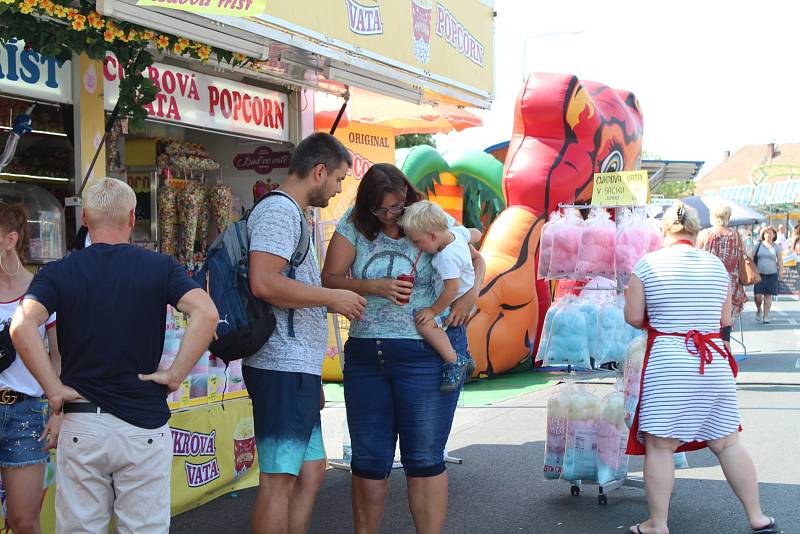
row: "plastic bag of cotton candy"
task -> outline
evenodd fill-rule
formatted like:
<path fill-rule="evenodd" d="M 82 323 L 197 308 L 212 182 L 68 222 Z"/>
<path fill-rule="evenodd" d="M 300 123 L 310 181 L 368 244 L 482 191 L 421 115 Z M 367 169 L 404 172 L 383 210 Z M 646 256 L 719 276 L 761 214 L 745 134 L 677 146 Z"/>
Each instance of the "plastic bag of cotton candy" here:
<path fill-rule="evenodd" d="M 622 214 L 622 219 L 617 229 L 616 236 L 615 262 L 617 275 L 620 281 L 625 285 L 629 283 L 632 271 L 637 262 L 650 251 L 653 229 L 641 213 L 627 211 Z"/>
<path fill-rule="evenodd" d="M 628 429 L 625 422 L 625 410 L 623 388 L 622 382 L 618 381 L 614 390 L 601 400 L 597 413 L 596 424 L 598 438 L 597 483 L 606 484 L 616 480 L 622 480 L 627 476 L 628 466 L 628 457 L 625 453 L 628 435 Z"/>
<path fill-rule="evenodd" d="M 617 228 L 615 222 L 611 220 L 610 213 L 603 209 L 597 208 L 592 210 L 588 218 L 584 223 L 578 259 L 576 266 L 576 277 L 581 278 L 588 278 L 600 276 L 612 279 L 616 279 L 615 264 L 615 255 Z"/>
<path fill-rule="evenodd" d="M 559 226 L 564 224 L 566 219 L 559 211 L 555 211 L 551 215 L 548 222 L 543 226 L 541 235 L 539 253 L 537 276 L 538 279 L 544 279 L 549 277 L 549 273 L 553 247 L 553 238 L 558 232 Z"/>
<path fill-rule="evenodd" d="M 546 366 L 559 365 L 569 365 L 582 368 L 590 368 L 589 345 L 588 341 L 586 319 L 580 308 L 580 304 L 574 295 L 567 295 L 555 303 L 546 314 L 540 343 L 537 358 L 542 360 Z"/>
<path fill-rule="evenodd" d="M 552 244 L 547 279 L 571 279 L 575 277 L 576 264 L 578 259 L 584 225 L 579 212 L 573 208 L 565 211 L 563 222 L 552 228 Z"/>
<path fill-rule="evenodd" d="M 595 360 L 595 367 L 612 362 L 623 363 L 625 358 L 625 349 L 631 338 L 631 330 L 624 319 L 624 302 L 618 298 L 607 299 L 599 306 L 598 317 L 597 335 L 594 337 L 592 353 Z"/>
<path fill-rule="evenodd" d="M 624 393 L 624 421 L 629 429 L 632 425 L 638 403 L 640 395 L 640 390 L 642 369 L 647 343 L 647 335 L 641 335 L 629 343 L 626 349 L 626 355 L 624 367 L 623 381 Z"/>
<path fill-rule="evenodd" d="M 564 461 L 561 478 L 570 481 L 595 481 L 597 476 L 597 457 L 598 435 L 595 419 L 598 402 L 597 397 L 589 392 L 584 385 L 576 385 L 567 397 L 567 431 L 565 445 Z"/>
<path fill-rule="evenodd" d="M 547 429 L 543 475 L 545 479 L 550 480 L 559 479 L 562 473 L 566 443 L 567 421 L 570 395 L 575 386 L 571 380 L 555 387 L 547 403 Z"/>

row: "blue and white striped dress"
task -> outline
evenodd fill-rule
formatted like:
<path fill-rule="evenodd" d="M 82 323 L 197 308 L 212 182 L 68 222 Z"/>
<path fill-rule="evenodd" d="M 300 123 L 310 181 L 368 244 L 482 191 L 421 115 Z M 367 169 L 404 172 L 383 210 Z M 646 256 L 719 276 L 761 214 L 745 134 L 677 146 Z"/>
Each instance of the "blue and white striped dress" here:
<path fill-rule="evenodd" d="M 645 372 L 640 399 L 639 432 L 666 438 L 676 438 L 683 442 L 704 441 L 722 438 L 738 430 L 740 422 L 735 381 L 728 361 L 712 348 L 713 362 L 705 365 L 704 374 L 700 374 L 699 356 L 688 353 L 684 337 L 659 336 L 655 340 Z M 730 277 L 722 262 L 713 254 L 686 246 L 673 246 L 648 254 L 636 264 L 633 273 L 644 285 L 649 324 L 658 331 L 666 333 L 684 333 L 694 330 L 704 333 L 719 332 L 721 312 L 729 291 Z M 721 339 L 714 342 L 721 347 Z"/>

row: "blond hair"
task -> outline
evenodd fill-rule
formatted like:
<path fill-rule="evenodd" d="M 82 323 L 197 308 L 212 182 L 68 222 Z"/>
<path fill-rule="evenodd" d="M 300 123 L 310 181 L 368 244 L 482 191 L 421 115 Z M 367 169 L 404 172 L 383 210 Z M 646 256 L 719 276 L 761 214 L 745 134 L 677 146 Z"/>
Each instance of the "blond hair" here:
<path fill-rule="evenodd" d="M 119 180 L 107 177 L 96 181 L 85 189 L 82 196 L 83 208 L 86 212 L 90 225 L 95 227 L 102 226 L 126 226 L 129 222 L 131 212 L 136 208 L 136 197 L 134 192 L 128 184 Z"/>
<path fill-rule="evenodd" d="M 681 201 L 677 201 L 667 209 L 662 218 L 662 229 L 665 234 L 682 234 L 697 235 L 701 228 L 697 211 L 692 207 L 687 205 Z"/>
<path fill-rule="evenodd" d="M 431 201 L 421 200 L 407 207 L 404 214 L 399 222 L 405 231 L 409 230 L 426 233 L 431 232 L 445 231 L 448 227 L 448 222 L 447 215 L 441 207 Z"/>
<path fill-rule="evenodd" d="M 710 215 L 711 222 L 716 225 L 723 226 L 728 226 L 732 212 L 732 209 L 730 205 L 724 202 L 721 202 L 712 209 Z"/>

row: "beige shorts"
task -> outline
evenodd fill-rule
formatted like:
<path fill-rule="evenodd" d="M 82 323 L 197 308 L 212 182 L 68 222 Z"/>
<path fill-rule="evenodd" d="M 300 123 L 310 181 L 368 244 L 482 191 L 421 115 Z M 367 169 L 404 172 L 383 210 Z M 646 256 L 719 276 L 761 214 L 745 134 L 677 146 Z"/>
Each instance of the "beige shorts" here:
<path fill-rule="evenodd" d="M 157 429 L 145 429 L 131 425 L 110 414 L 70 413 L 65 415 L 58 441 L 56 480 L 56 534 L 94 534 L 107 532 L 113 515 L 116 519 L 118 534 L 168 534 L 170 522 L 170 479 L 172 459 L 172 440 L 170 428 L 166 425 Z"/>

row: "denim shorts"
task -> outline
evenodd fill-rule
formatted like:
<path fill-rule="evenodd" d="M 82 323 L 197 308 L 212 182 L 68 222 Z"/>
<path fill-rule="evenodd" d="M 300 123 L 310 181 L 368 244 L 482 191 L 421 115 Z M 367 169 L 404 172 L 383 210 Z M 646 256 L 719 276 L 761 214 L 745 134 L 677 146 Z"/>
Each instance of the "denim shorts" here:
<path fill-rule="evenodd" d="M 44 443 L 37 440 L 42 435 L 47 418 L 47 404 L 40 398 L 29 398 L 12 404 L 0 405 L 0 468 L 11 468 L 46 463 L 50 453 L 43 451 Z"/>
<path fill-rule="evenodd" d="M 306 373 L 266 370 L 243 366 L 243 378 L 252 401 L 256 443 L 260 472 L 267 474 L 284 474 L 299 475 L 303 462 L 323 460 L 325 456 L 320 420 L 320 403 L 321 377 Z"/>
<path fill-rule="evenodd" d="M 352 450 L 351 470 L 353 474 L 362 478 L 380 480 L 387 478 L 391 472 L 398 436 L 400 441 L 401 461 L 408 477 L 434 477 L 445 471 L 444 450 L 451 428 L 460 388 L 451 393 L 440 393 L 442 366 L 442 359 L 426 341 L 414 339 L 351 338 L 345 343 L 344 390 Z M 465 328 L 459 327 L 446 330 L 456 353 L 466 354 L 467 344 Z"/>

